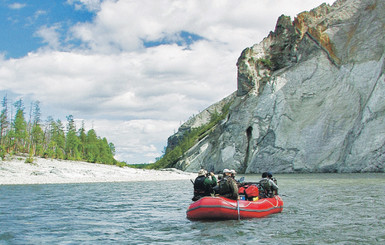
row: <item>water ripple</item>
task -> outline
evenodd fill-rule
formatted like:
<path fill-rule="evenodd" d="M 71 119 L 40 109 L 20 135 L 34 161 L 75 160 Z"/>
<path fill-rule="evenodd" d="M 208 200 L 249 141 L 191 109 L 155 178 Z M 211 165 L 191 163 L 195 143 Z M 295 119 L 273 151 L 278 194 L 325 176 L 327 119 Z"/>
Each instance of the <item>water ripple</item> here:
<path fill-rule="evenodd" d="M 324 244 L 385 244 L 385 210 L 384 206 L 385 174 L 310 174 L 308 175 L 277 175 L 284 202 L 284 212 L 264 218 L 238 221 L 203 222 L 197 221 L 193 222 L 186 219 L 186 209 L 191 202 L 192 188 L 190 181 L 174 181 L 154 182 L 85 184 L 38 185 L 0 186 L 0 244 L 174 244 L 227 244 L 231 243 L 244 244 Z M 260 176 L 245 176 L 250 181 L 257 180 Z"/>

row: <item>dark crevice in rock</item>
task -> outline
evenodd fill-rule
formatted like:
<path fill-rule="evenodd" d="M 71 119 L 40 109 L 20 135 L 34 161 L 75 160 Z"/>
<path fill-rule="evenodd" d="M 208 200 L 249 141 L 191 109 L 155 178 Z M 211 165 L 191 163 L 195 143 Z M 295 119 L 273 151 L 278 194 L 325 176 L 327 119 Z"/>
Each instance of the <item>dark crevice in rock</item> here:
<path fill-rule="evenodd" d="M 341 66 L 340 64 L 341 62 L 337 57 L 333 57 L 329 51 L 324 47 L 322 45 L 319 41 L 308 32 L 306 32 L 306 35 L 316 44 L 317 44 L 318 47 L 326 53 L 328 58 L 332 63 L 332 64 L 338 68 L 342 67 Z"/>
<path fill-rule="evenodd" d="M 248 165 L 249 157 L 250 147 L 252 132 L 253 128 L 251 126 L 247 128 L 246 132 L 247 140 L 247 144 L 245 156 L 243 163 L 241 167 L 241 172 L 244 173 L 245 173 L 246 170 Z"/>

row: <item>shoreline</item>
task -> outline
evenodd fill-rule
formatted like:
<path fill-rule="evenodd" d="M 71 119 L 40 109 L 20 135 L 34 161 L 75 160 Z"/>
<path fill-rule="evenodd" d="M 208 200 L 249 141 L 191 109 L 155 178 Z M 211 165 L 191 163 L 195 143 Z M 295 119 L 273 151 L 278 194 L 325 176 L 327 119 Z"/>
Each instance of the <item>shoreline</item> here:
<path fill-rule="evenodd" d="M 25 163 L 25 157 L 17 157 L 9 161 L 0 161 L 0 185 L 17 185 L 40 184 L 58 184 L 81 183 L 96 183 L 119 182 L 152 181 L 177 180 L 184 180 L 195 179 L 197 173 L 184 172 L 176 169 L 154 170 L 137 169 L 128 167 L 120 167 L 113 165 L 108 165 L 93 163 L 74 161 L 52 159 L 34 158 L 33 163 Z"/>

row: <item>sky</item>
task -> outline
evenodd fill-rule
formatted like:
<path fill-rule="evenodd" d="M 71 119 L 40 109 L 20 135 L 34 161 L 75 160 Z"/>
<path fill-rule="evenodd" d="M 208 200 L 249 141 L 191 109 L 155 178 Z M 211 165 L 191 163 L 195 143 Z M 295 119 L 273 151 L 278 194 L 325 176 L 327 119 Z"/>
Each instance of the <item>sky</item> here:
<path fill-rule="evenodd" d="M 150 163 L 162 155 L 169 136 L 176 132 L 180 125 L 209 106 L 234 92 L 237 88 L 237 60 L 244 49 L 262 41 L 274 28 L 278 17 L 283 14 L 293 17 L 303 11 L 308 11 L 324 2 L 331 5 L 334 1 L 327 0 L 121 0 L 0 0 L 0 98 L 7 96 L 9 103 L 22 99 L 27 111 L 32 101 L 39 101 L 43 119 L 50 117 L 66 122 L 66 116 L 71 115 L 79 122 L 84 122 L 87 130 L 94 128 L 99 137 L 105 137 L 116 146 L 116 160 L 130 163 Z"/>

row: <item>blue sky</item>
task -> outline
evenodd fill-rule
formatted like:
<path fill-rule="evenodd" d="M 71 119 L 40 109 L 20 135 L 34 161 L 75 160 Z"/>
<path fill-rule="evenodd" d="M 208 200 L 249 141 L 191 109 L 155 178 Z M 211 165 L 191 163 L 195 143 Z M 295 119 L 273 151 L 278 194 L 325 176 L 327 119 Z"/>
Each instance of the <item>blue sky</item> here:
<path fill-rule="evenodd" d="M 78 22 L 89 22 L 95 16 L 95 12 L 87 10 L 86 8 L 75 9 L 74 6 L 66 1 L 32 0 L 34 1 L 16 1 L 2 0 L 0 3 L 0 26 L 1 30 L 0 39 L 0 52 L 4 53 L 7 58 L 18 58 L 24 56 L 29 52 L 34 51 L 46 44 L 41 36 L 39 36 L 38 31 L 43 28 L 50 28 L 55 27 L 60 35 L 60 42 L 65 43 L 66 33 L 71 26 Z"/>
<path fill-rule="evenodd" d="M 130 163 L 152 162 L 161 155 L 169 137 L 190 117 L 235 91 L 237 87 L 237 73 L 236 62 L 242 50 L 259 42 L 273 30 L 278 17 L 283 14 L 293 17 L 300 12 L 314 8 L 323 2 L 330 3 L 334 1 L 308 0 L 162 0 L 23 0 L 18 1 L 0 0 L 0 97 L 7 95 L 11 102 L 23 98 L 27 109 L 31 101 L 39 100 L 43 119 L 49 116 L 66 121 L 65 116 L 72 115 L 79 122 L 84 120 L 86 127 L 95 129 L 97 133 L 115 144 L 118 159 Z"/>
<path fill-rule="evenodd" d="M 53 29 L 57 36 L 58 44 L 64 51 L 80 45 L 81 43 L 78 39 L 70 38 L 69 29 L 77 23 L 92 22 L 98 9 L 90 9 L 80 2 L 72 1 L 62 1 L 58 0 L 52 1 L 45 0 L 23 1 L 19 1 L 1 0 L 0 13 L 1 18 L 0 27 L 2 31 L 0 38 L 0 53 L 4 54 L 6 58 L 19 58 L 39 49 L 41 47 L 47 45 L 47 41 L 39 31 Z M 152 47 L 161 45 L 174 43 L 180 46 L 188 46 L 194 42 L 204 38 L 200 36 L 183 30 L 170 37 L 166 36 L 155 40 L 142 39 L 144 47 Z"/>

